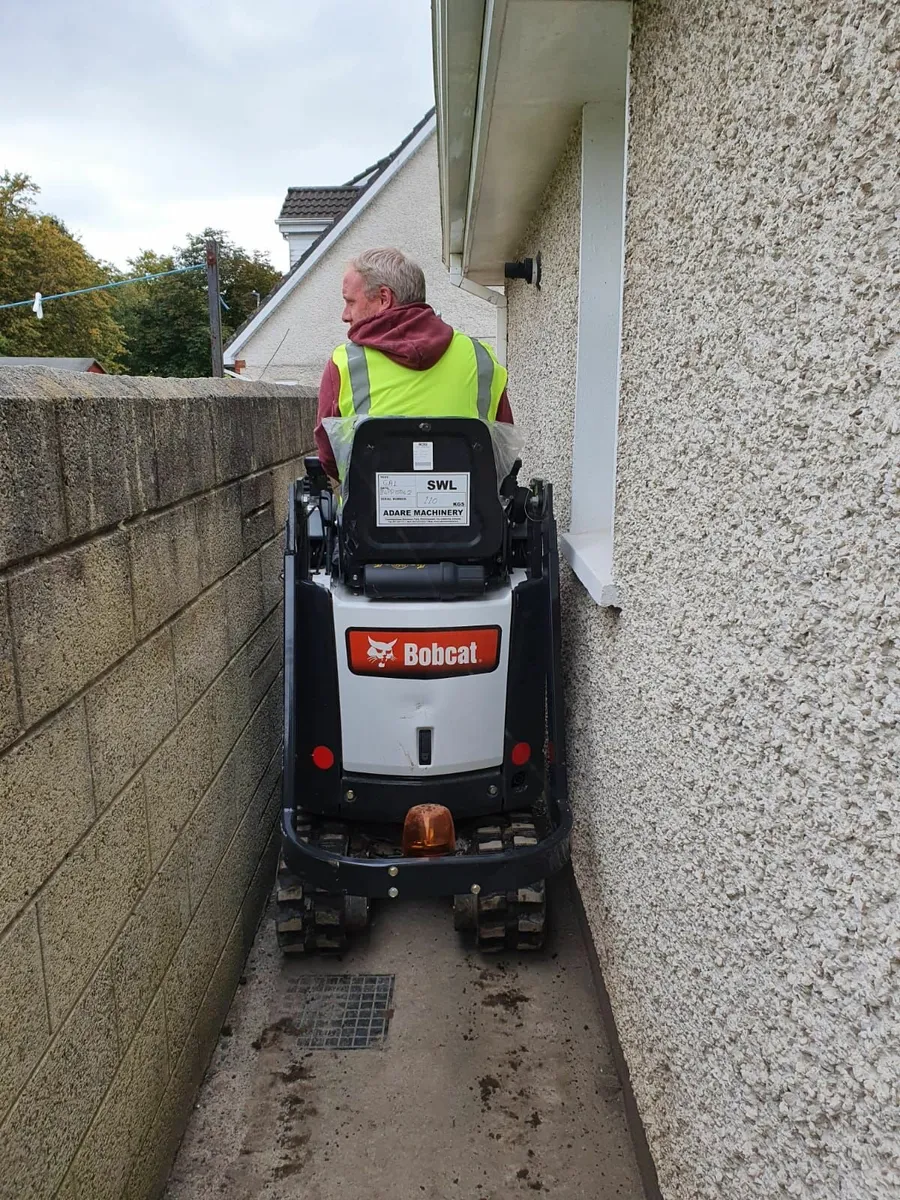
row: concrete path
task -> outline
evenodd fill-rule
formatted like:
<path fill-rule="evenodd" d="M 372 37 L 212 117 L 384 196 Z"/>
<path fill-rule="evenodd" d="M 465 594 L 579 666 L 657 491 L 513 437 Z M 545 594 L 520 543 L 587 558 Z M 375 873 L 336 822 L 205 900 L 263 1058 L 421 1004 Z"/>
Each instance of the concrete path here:
<path fill-rule="evenodd" d="M 625 1123 L 621 1094 L 601 1024 L 587 957 L 564 881 L 552 887 L 553 926 L 547 950 L 539 956 L 478 957 L 453 930 L 450 906 L 440 901 L 381 905 L 372 928 L 342 959 L 282 959 L 276 947 L 271 910 L 266 914 L 170 1179 L 167 1200 L 295 1200 L 500 1200 L 544 1194 L 557 1200 L 642 1200 L 643 1195 Z M 297 1027 L 302 991 L 314 974 L 394 974 L 393 1011 L 383 1047 L 342 1051 L 297 1049 Z"/>

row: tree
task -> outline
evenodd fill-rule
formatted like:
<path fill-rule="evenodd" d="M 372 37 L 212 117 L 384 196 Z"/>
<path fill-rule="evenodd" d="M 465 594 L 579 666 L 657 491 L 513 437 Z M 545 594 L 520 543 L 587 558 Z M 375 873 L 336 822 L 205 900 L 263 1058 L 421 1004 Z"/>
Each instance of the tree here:
<path fill-rule="evenodd" d="M 126 367 L 131 374 L 191 377 L 211 374 L 208 309 L 205 269 L 117 289 L 117 315 L 126 334 Z M 223 231 L 207 229 L 203 233 L 189 236 L 185 245 L 164 256 L 146 251 L 128 262 L 129 276 L 200 264 L 205 266 L 205 245 L 207 238 L 215 238 L 219 245 L 220 290 L 228 308 L 222 311 L 223 341 L 227 339 L 256 309 L 255 291 L 264 296 L 280 278 L 266 255 L 237 247 Z"/>
<path fill-rule="evenodd" d="M 45 307 L 43 320 L 38 320 L 29 305 L 0 311 L 0 355 L 53 355 L 97 358 L 109 370 L 160 376 L 206 376 L 211 373 L 206 273 L 203 269 L 148 282 L 51 301 Z M 224 232 L 210 229 L 188 237 L 186 244 L 165 255 L 146 250 L 130 261 L 125 275 L 91 257 L 58 217 L 34 211 L 38 189 L 27 175 L 5 173 L 0 176 L 0 303 L 24 300 L 38 291 L 48 295 L 197 264 L 205 266 L 205 241 L 214 236 L 220 247 L 220 286 L 227 308 L 222 311 L 222 335 L 225 341 L 256 308 L 256 292 L 265 295 L 281 277 L 265 254 L 249 253 L 234 244 Z"/>
<path fill-rule="evenodd" d="M 27 175 L 0 173 L 0 304 L 24 300 L 39 290 L 44 296 L 93 286 L 110 280 L 110 268 L 94 259 L 58 218 L 35 211 L 35 197 L 40 191 Z M 96 292 L 47 303 L 42 320 L 38 320 L 29 305 L 0 311 L 0 354 L 19 356 L 61 356 L 97 358 L 109 371 L 121 370 L 124 349 L 122 330 L 114 315 L 114 293 Z"/>

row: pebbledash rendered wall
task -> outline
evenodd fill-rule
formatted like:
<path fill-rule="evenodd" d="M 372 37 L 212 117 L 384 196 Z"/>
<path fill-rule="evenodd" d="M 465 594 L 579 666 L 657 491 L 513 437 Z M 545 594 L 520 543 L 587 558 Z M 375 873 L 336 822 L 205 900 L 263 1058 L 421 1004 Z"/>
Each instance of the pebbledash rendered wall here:
<path fill-rule="evenodd" d="M 565 588 L 566 649 L 577 872 L 666 1200 L 888 1200 L 900 1194 L 900 679 L 897 645 L 900 622 L 900 378 L 896 132 L 900 128 L 899 11 L 886 0 L 757 0 L 720 3 L 637 0 L 632 55 L 624 318 L 614 559 L 622 611 L 600 610 L 570 575 Z M 581 136 L 575 130 L 521 252 L 543 252 L 543 290 L 510 285 L 510 359 L 513 410 L 531 433 L 531 462 L 567 488 L 574 398 Z"/>
<path fill-rule="evenodd" d="M 131 379 L 18 368 L 0 374 L 0 1198 L 58 1197 L 80 1200 L 158 1195 L 235 987 L 273 876 L 279 794 L 281 723 L 281 535 L 288 484 L 311 442 L 314 402 L 307 391 L 233 381 Z"/>

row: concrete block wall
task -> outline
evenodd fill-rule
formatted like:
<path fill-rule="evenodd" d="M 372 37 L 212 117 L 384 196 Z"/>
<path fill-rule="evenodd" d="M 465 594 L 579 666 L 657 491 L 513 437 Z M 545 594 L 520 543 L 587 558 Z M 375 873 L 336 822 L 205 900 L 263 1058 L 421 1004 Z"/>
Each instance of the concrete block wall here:
<path fill-rule="evenodd" d="M 132 379 L 18 368 L 0 374 L 0 1198 L 133 1199 L 159 1194 L 249 949 L 274 871 L 280 775 L 282 627 L 280 578 L 287 489 L 311 443 L 315 404 L 311 390 L 229 381 Z"/>

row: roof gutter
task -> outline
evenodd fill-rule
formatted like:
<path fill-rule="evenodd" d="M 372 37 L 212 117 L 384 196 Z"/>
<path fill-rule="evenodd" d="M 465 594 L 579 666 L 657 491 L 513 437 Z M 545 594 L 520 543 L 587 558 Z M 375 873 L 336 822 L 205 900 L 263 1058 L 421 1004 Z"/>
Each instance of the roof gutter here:
<path fill-rule="evenodd" d="M 480 198 L 487 144 L 495 97 L 502 36 L 506 20 L 508 0 L 486 0 L 484 14 L 481 48 L 477 66 L 477 97 L 471 147 L 464 220 L 462 254 L 465 270 L 470 267 L 475 219 Z"/>
<path fill-rule="evenodd" d="M 487 27 L 486 10 L 493 0 L 432 0 L 432 33 L 442 227 L 442 252 L 445 265 L 449 268 L 451 255 L 463 253 L 473 145 L 479 96 L 484 34 Z"/>
<path fill-rule="evenodd" d="M 467 229 L 473 186 L 473 152 L 479 129 L 485 129 L 485 60 L 489 57 L 496 71 L 497 15 L 505 15 L 506 0 L 432 0 L 432 18 L 443 259 L 448 268 L 450 284 L 493 305 L 497 316 L 496 355 L 501 364 L 506 365 L 507 345 L 507 296 L 467 277 L 464 268 L 464 254 L 468 238 Z M 493 87 L 487 89 L 492 102 Z"/>

